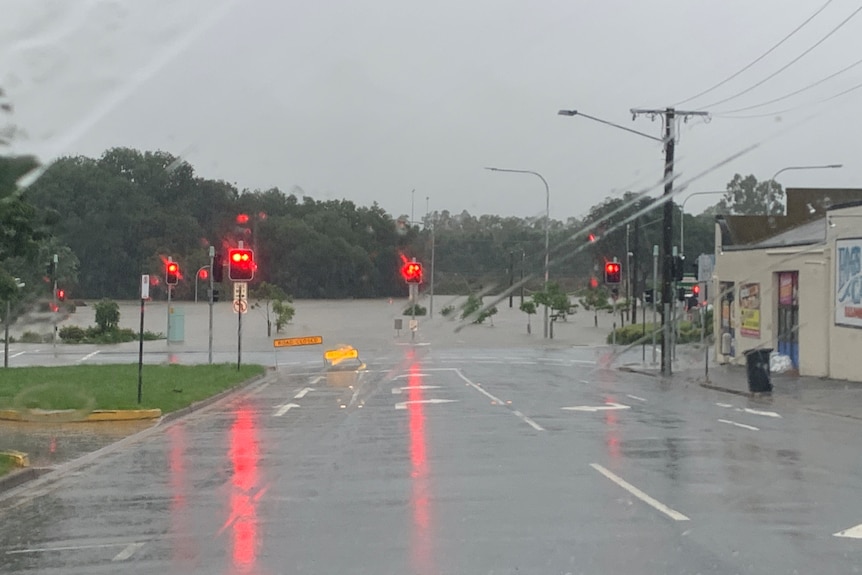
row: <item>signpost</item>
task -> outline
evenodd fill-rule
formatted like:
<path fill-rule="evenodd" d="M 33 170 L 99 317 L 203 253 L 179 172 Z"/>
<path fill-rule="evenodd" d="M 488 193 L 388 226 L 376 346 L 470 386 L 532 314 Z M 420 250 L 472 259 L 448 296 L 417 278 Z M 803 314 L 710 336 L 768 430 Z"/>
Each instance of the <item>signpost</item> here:
<path fill-rule="evenodd" d="M 311 345 L 319 345 L 323 343 L 323 339 L 322 336 L 306 336 L 304 337 L 300 337 L 277 339 L 273 340 L 273 345 L 275 348 L 282 347 L 287 347 Z"/>
<path fill-rule="evenodd" d="M 248 288 L 247 282 L 234 282 L 234 293 L 233 308 L 238 318 L 238 331 L 237 329 L 238 343 L 237 370 L 239 370 L 241 366 L 241 333 L 242 316 L 247 312 L 248 308 L 247 296 Z"/>
<path fill-rule="evenodd" d="M 139 348 L 138 380 L 137 397 L 138 405 L 142 400 L 142 376 L 143 354 L 144 329 L 145 302 L 149 297 L 150 276 L 144 273 L 141 277 L 141 294 L 140 317 Z"/>

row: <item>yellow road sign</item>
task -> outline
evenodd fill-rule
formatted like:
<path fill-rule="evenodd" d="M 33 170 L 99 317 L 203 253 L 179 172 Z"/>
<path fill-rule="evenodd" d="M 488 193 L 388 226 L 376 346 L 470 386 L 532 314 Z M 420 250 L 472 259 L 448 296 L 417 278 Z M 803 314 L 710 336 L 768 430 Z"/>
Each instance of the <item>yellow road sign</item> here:
<path fill-rule="evenodd" d="M 329 362 L 336 363 L 349 359 L 358 359 L 358 350 L 351 347 L 342 348 L 327 350 L 324 354 L 324 359 Z"/>
<path fill-rule="evenodd" d="M 273 347 L 285 347 L 311 345 L 319 345 L 323 343 L 323 339 L 322 336 L 308 336 L 304 337 L 300 337 L 277 339 L 273 340 Z"/>

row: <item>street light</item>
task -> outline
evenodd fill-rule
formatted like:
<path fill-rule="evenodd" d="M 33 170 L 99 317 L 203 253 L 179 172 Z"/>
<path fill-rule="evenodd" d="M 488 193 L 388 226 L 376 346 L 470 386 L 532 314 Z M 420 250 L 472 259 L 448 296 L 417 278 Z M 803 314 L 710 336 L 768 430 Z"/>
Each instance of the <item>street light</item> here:
<path fill-rule="evenodd" d="M 680 254 L 684 256 L 685 255 L 684 240 L 684 217 L 685 213 L 684 208 L 687 201 L 693 197 L 700 195 L 704 195 L 725 194 L 727 191 L 703 191 L 701 192 L 696 192 L 691 194 L 687 197 L 683 201 L 681 205 L 681 223 L 680 246 Z"/>
<path fill-rule="evenodd" d="M 197 273 L 195 275 L 195 303 L 199 302 L 198 301 L 198 280 L 203 270 L 211 270 L 212 266 L 208 264 L 209 265 L 205 265 L 198 269 Z M 212 274 L 207 274 L 210 275 Z"/>
<path fill-rule="evenodd" d="M 777 171 L 768 182 L 775 182 L 775 178 L 780 174 L 786 171 L 795 170 L 802 170 L 825 169 L 833 169 L 842 168 L 844 164 L 829 164 L 827 165 L 821 165 L 799 166 L 791 166 L 783 168 Z"/>
<path fill-rule="evenodd" d="M 549 187 L 547 182 L 543 176 L 537 172 L 527 170 L 507 169 L 492 167 L 485 167 L 486 170 L 502 172 L 530 174 L 535 176 L 541 179 L 545 187 L 546 195 L 545 241 L 544 276 L 544 290 L 547 291 L 549 276 L 549 226 L 550 222 L 549 203 Z M 549 318 L 547 304 L 544 308 L 544 338 L 548 338 L 549 330 Z"/>

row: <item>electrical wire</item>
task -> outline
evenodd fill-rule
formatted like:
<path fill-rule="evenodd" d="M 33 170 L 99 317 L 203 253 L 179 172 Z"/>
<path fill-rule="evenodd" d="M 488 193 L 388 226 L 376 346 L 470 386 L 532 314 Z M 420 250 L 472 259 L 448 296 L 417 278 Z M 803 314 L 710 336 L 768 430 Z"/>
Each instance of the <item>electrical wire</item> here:
<path fill-rule="evenodd" d="M 766 106 L 792 97 L 806 91 L 834 78 L 855 67 L 862 64 L 862 58 L 855 62 L 836 72 L 799 89 L 778 98 L 775 98 L 758 104 L 716 113 L 720 115 L 727 114 L 733 114 Z"/>
<path fill-rule="evenodd" d="M 762 80 L 735 94 L 723 99 L 702 107 L 705 108 L 710 108 L 727 102 L 737 98 L 749 92 L 762 85 L 782 72 L 800 60 L 828 39 L 862 10 L 862 5 L 855 10 L 846 18 L 823 37 L 788 63 Z"/>
<path fill-rule="evenodd" d="M 779 115 L 794 111 L 811 106 L 819 105 L 835 99 L 862 88 L 862 82 L 833 95 L 817 101 L 802 104 L 781 110 L 761 114 L 743 115 L 738 116 L 718 114 L 714 117 L 729 119 L 752 119 L 761 118 Z"/>
<path fill-rule="evenodd" d="M 834 0 L 827 0 L 823 5 L 787 35 L 760 56 L 733 74 L 709 88 L 684 100 L 679 101 L 673 106 L 678 106 L 707 94 L 711 92 L 737 77 L 755 65 L 782 45 L 805 26 L 825 9 Z"/>

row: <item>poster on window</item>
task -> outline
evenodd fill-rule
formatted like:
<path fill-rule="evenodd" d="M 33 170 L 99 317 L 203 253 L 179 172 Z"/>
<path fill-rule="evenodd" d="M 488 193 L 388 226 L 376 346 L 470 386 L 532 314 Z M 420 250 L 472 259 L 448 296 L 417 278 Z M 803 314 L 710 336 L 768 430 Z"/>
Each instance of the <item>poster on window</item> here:
<path fill-rule="evenodd" d="M 788 306 L 797 305 L 797 272 L 781 272 L 779 275 L 779 305 Z"/>
<path fill-rule="evenodd" d="M 760 283 L 748 283 L 746 284 L 741 284 L 739 289 L 740 323 L 740 335 L 748 337 L 760 337 Z"/>
<path fill-rule="evenodd" d="M 835 324 L 856 327 L 862 327 L 862 238 L 837 240 L 836 247 L 835 318 Z"/>

